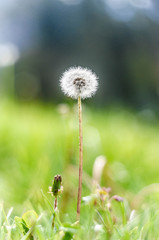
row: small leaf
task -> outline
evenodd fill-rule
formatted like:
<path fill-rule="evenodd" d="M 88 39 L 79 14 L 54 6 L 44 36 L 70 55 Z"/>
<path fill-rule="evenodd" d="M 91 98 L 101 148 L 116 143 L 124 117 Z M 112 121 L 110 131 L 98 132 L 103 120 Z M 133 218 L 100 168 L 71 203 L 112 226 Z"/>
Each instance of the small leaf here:
<path fill-rule="evenodd" d="M 63 238 L 61 239 L 64 240 L 69 240 L 73 239 L 73 235 L 69 232 L 66 232 Z"/>
<path fill-rule="evenodd" d="M 20 231 L 20 232 L 24 234 L 28 231 L 25 231 L 25 227 L 23 227 L 24 224 L 22 218 L 15 216 L 14 221 L 16 225 L 16 226 Z"/>
<path fill-rule="evenodd" d="M 27 211 L 27 212 L 23 214 L 22 218 L 26 224 L 27 227 L 30 228 L 35 225 L 36 221 L 37 221 L 38 217 L 37 213 L 33 210 L 29 210 L 31 211 Z"/>

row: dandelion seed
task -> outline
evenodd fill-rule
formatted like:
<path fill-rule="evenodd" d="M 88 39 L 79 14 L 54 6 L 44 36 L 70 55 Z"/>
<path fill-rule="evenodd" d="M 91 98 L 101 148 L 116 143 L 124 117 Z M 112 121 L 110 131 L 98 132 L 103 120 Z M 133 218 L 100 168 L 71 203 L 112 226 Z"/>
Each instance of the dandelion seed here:
<path fill-rule="evenodd" d="M 65 71 L 62 76 L 60 80 L 60 82 L 62 90 L 65 94 L 66 95 L 74 99 L 78 99 L 79 96 L 83 99 L 92 97 L 95 93 L 97 89 L 98 85 L 98 79 L 95 73 L 94 73 L 90 70 L 86 68 L 78 67 L 71 67 L 71 68 Z"/>

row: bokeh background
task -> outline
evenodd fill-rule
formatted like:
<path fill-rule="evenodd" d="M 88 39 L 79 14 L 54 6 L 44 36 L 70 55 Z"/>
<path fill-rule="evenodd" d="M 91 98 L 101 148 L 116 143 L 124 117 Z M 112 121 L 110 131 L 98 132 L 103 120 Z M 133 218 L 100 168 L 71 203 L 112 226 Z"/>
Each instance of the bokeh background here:
<path fill-rule="evenodd" d="M 159 79 L 158 65 L 159 19 L 158 13 L 159 9 L 159 5 L 158 0 L 71 0 L 23 1 L 23 5 L 19 0 L 7 0 L 0 3 L 1 10 L 0 33 L 0 57 L 1 75 L 6 75 L 9 70 L 7 65 L 14 65 L 13 79 L 15 95 L 21 100 L 30 100 L 39 99 L 47 101 L 60 101 L 63 97 L 59 88 L 58 80 L 62 72 L 68 67 L 81 65 L 89 67 L 97 73 L 100 79 L 100 87 L 95 102 L 104 105 L 117 101 L 121 101 L 127 104 L 131 104 L 137 106 L 148 107 L 158 104 Z M 1 76 L 1 93 L 9 91 L 10 83 L 6 80 L 5 76 Z"/>
<path fill-rule="evenodd" d="M 102 184 L 113 188 L 114 192 L 125 196 L 131 200 L 144 186 L 158 181 L 159 154 L 158 117 L 159 83 L 159 0 L 40 0 L 36 1 L 30 0 L 6 0 L 0 2 L 0 154 L 0 199 L 5 201 L 6 206 L 14 205 L 17 213 L 33 204 L 35 208 L 38 202 L 43 201 L 40 191 L 42 187 L 46 193 L 54 174 L 59 173 L 63 174 L 65 190 L 63 205 L 64 210 L 69 206 L 68 202 L 75 202 L 77 189 L 77 174 L 74 168 L 78 163 L 78 124 L 76 108 L 73 101 L 64 96 L 59 86 L 59 79 L 63 71 L 71 66 L 81 66 L 90 68 L 99 76 L 99 88 L 95 97 L 90 100 L 86 100 L 84 107 L 84 151 L 85 157 L 84 170 L 91 179 L 94 160 L 101 154 L 106 157 L 107 163 L 102 176 Z M 83 194 L 87 194 L 90 190 L 84 183 L 84 190 Z"/>

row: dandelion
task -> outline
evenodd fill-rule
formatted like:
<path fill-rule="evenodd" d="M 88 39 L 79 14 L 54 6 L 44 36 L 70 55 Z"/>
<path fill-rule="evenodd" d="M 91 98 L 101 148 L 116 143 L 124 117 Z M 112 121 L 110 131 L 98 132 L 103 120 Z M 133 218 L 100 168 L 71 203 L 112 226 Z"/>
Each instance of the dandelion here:
<path fill-rule="evenodd" d="M 86 68 L 78 67 L 72 67 L 64 72 L 60 80 L 62 90 L 64 93 L 66 95 L 74 99 L 78 99 L 79 97 L 82 99 L 88 98 L 92 97 L 95 93 L 97 89 L 98 85 L 97 77 L 95 73 L 94 73 L 90 70 Z"/>
<path fill-rule="evenodd" d="M 64 94 L 74 99 L 78 99 L 78 105 L 79 125 L 79 183 L 78 187 L 77 208 L 77 220 L 80 220 L 80 207 L 81 203 L 82 183 L 83 162 L 83 144 L 82 123 L 82 110 L 81 99 L 84 99 L 92 97 L 95 93 L 97 89 L 98 85 L 98 79 L 95 73 L 94 73 L 90 70 L 86 68 L 78 67 L 73 67 L 64 72 L 60 80 L 60 84 L 63 92 L 64 92 Z"/>

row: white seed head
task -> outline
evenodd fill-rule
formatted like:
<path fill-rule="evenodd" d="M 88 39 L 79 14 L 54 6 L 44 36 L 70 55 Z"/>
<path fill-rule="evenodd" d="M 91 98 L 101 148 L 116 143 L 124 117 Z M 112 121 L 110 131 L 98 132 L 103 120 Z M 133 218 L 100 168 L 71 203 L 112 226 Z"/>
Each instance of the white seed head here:
<path fill-rule="evenodd" d="M 90 70 L 86 68 L 78 67 L 71 67 L 71 68 L 65 71 L 62 76 L 60 80 L 60 84 L 63 92 L 64 92 L 64 94 L 74 99 L 76 99 L 80 96 L 83 99 L 92 97 L 95 93 L 97 89 L 98 85 L 98 79 L 95 73 L 94 73 Z"/>

